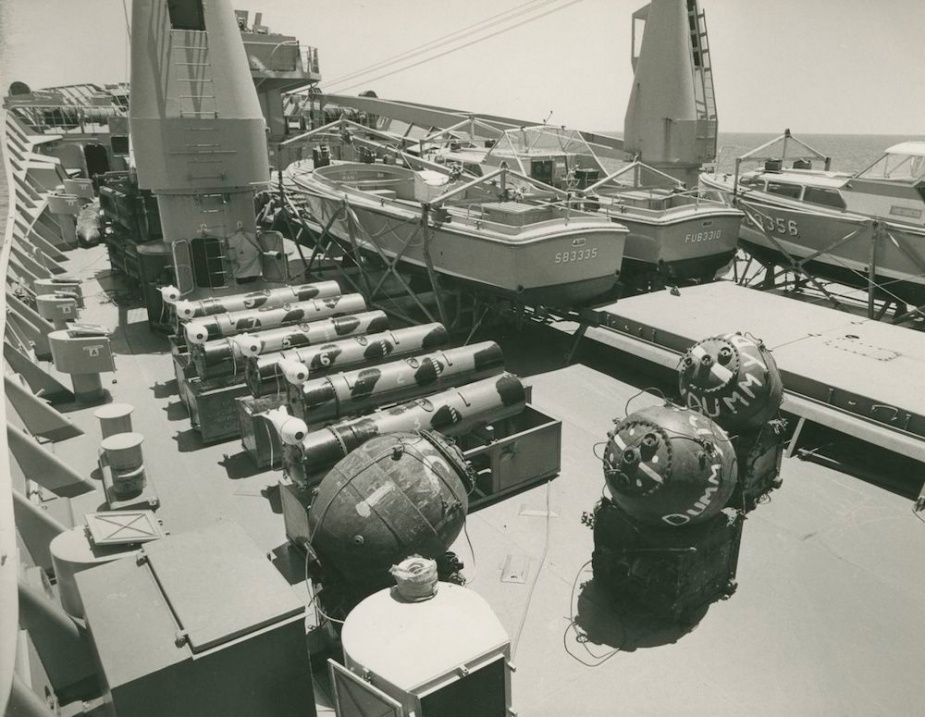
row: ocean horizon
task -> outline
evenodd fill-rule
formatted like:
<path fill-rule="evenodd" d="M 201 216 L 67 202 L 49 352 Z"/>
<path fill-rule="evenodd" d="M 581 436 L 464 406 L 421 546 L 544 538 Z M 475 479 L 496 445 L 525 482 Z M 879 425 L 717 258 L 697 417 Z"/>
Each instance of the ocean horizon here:
<path fill-rule="evenodd" d="M 803 133 L 793 132 L 791 135 L 831 159 L 831 170 L 854 173 L 867 168 L 881 156 L 886 148 L 904 141 L 925 141 L 925 135 L 885 134 L 867 134 Z M 718 171 L 734 171 L 736 158 L 781 136 L 782 132 L 719 132 L 717 146 L 717 156 L 714 162 Z M 622 138 L 622 132 L 605 130 L 598 133 Z"/>

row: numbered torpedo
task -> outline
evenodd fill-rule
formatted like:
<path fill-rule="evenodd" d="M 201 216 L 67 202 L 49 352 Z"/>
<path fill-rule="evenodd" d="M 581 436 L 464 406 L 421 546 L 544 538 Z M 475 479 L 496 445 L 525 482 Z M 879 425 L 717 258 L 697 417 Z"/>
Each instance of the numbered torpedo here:
<path fill-rule="evenodd" d="M 392 408 L 358 418 L 343 421 L 328 427 L 309 433 L 300 444 L 289 448 L 297 450 L 299 461 L 289 463 L 290 467 L 303 470 L 303 476 L 293 476 L 301 482 L 307 475 L 323 473 L 351 451 L 373 437 L 387 433 L 421 430 L 436 430 L 447 436 L 460 435 L 479 426 L 502 420 L 521 413 L 526 404 L 526 391 L 520 379 L 511 373 L 503 373 L 497 376 L 398 405 Z"/>
<path fill-rule="evenodd" d="M 379 405 L 408 400 L 434 391 L 461 385 L 496 375 L 503 371 L 503 357 L 501 349 L 495 342 L 489 341 L 469 346 L 461 347 L 387 363 L 377 367 L 366 367 L 306 381 L 300 386 L 293 386 L 290 391 L 290 406 L 294 414 L 310 425 L 336 420 L 345 415 L 365 412 Z"/>
<path fill-rule="evenodd" d="M 385 361 L 392 357 L 406 356 L 443 347 L 449 343 L 449 335 L 442 323 L 434 323 L 349 338 L 334 342 L 318 344 L 278 353 L 272 356 L 250 357 L 248 361 L 245 380 L 255 397 L 279 390 L 279 376 L 284 374 L 287 365 L 293 368 L 288 374 L 299 383 L 310 377 Z"/>
<path fill-rule="evenodd" d="M 365 311 L 367 307 L 364 298 L 359 294 L 348 294 L 296 303 L 282 307 L 231 312 L 202 318 L 184 325 L 184 334 L 189 345 L 198 344 L 211 340 L 228 337 L 247 332 L 306 322 Z"/>
<path fill-rule="evenodd" d="M 342 291 L 337 281 L 323 281 L 312 283 L 281 287 L 242 294 L 206 298 L 194 301 L 175 301 L 175 308 L 178 319 L 182 321 L 234 311 L 278 307 L 297 302 L 340 295 Z M 164 296 L 168 301 L 177 295 L 165 291 Z"/>
<path fill-rule="evenodd" d="M 235 374 L 247 358 L 276 353 L 288 349 L 307 346 L 353 336 L 379 332 L 388 329 L 389 322 L 384 312 L 378 310 L 291 325 L 209 341 L 191 346 L 190 355 L 198 376 L 202 378 L 214 378 Z M 270 357 L 271 365 L 275 367 L 278 356 Z"/>

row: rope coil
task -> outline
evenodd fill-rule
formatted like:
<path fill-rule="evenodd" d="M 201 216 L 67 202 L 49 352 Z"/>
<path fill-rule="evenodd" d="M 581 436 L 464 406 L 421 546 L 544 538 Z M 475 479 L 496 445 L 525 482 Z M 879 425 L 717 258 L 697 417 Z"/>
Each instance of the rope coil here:
<path fill-rule="evenodd" d="M 438 578 L 436 561 L 418 556 L 412 556 L 389 568 L 390 572 L 395 580 L 399 595 L 404 599 L 410 602 L 418 602 L 430 599 L 435 595 L 438 587 Z"/>

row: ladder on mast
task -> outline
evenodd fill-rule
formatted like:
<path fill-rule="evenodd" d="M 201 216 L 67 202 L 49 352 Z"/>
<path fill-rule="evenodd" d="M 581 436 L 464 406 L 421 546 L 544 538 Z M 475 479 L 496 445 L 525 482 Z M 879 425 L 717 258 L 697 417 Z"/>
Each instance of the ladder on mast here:
<path fill-rule="evenodd" d="M 704 12 L 699 9 L 697 0 L 687 0 L 691 45 L 695 89 L 695 100 L 698 119 L 715 122 L 717 118 L 711 61 L 705 16 Z"/>

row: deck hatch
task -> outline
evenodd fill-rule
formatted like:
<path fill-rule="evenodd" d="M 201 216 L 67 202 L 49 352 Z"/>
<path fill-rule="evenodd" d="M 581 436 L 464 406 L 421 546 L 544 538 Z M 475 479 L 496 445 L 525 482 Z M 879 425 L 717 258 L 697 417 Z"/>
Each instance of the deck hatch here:
<path fill-rule="evenodd" d="M 180 628 L 186 635 L 189 646 L 196 654 L 301 613 L 303 606 L 285 581 L 279 581 L 279 574 L 240 526 L 228 523 L 205 530 L 172 535 L 170 540 L 154 542 L 144 549 L 152 572 Z"/>
<path fill-rule="evenodd" d="M 98 546 L 149 542 L 158 538 L 163 537 L 163 533 L 154 514 L 151 510 L 129 510 L 127 511 L 117 511 L 90 513 L 86 515 L 86 524 L 94 544 Z"/>

